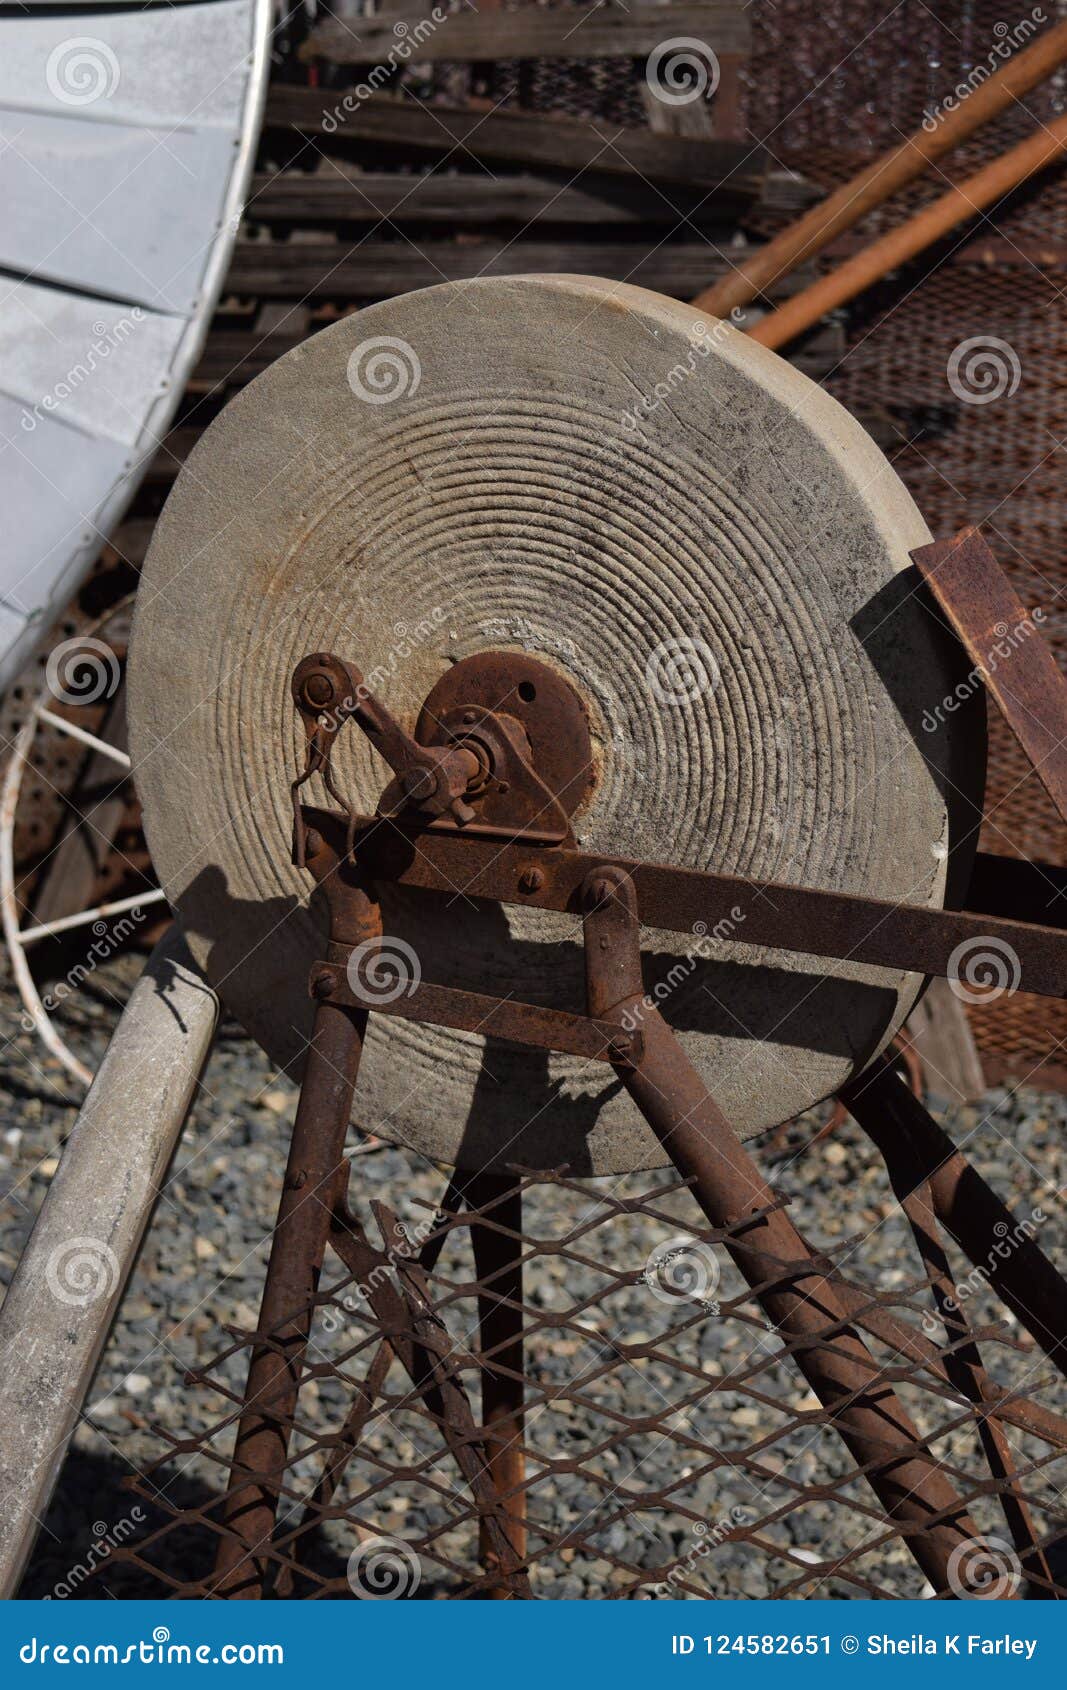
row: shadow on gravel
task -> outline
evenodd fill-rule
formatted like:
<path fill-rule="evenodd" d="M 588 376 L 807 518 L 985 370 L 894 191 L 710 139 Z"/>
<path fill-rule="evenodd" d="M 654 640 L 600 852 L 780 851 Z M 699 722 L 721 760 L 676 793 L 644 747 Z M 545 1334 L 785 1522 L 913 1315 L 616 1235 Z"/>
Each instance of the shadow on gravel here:
<path fill-rule="evenodd" d="M 143 1552 L 153 1571 L 126 1559 L 172 1518 L 170 1510 L 152 1505 L 126 1487 L 130 1466 L 118 1457 L 74 1451 L 66 1461 L 17 1596 L 23 1600 L 171 1599 L 175 1594 L 174 1584 L 193 1584 L 211 1571 L 218 1535 L 208 1526 L 192 1523 L 156 1539 Z M 301 1581 L 293 1595 L 311 1597 L 320 1587 L 318 1579 L 343 1582 L 336 1596 L 351 1600 L 347 1587 L 347 1558 L 315 1531 L 305 1537 L 304 1563 L 318 1578 Z M 173 1507 L 192 1510 L 218 1500 L 218 1492 L 183 1477 L 178 1467 L 158 1470 L 155 1479 Z M 433 1600 L 446 1594 L 425 1565 L 416 1600 Z"/>

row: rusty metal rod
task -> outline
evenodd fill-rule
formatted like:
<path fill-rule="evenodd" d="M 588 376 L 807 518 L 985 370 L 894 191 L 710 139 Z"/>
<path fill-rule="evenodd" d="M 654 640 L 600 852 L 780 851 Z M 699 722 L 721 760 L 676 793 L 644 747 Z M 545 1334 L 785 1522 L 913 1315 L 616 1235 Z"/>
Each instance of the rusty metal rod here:
<path fill-rule="evenodd" d="M 527 1548 L 524 1429 L 523 1346 L 522 1187 L 513 1176 L 478 1171 L 464 1179 L 463 1194 L 472 1211 L 471 1239 L 478 1285 L 479 1349 L 485 1360 L 482 1367 L 482 1418 L 490 1475 L 503 1506 L 505 1531 L 519 1561 L 524 1560 Z M 483 1519 L 480 1532 L 480 1549 L 483 1565 L 491 1566 L 493 1551 Z M 512 1593 L 504 1586 L 494 1586 L 487 1594 L 494 1599 L 508 1599 Z M 498 1231 L 484 1222 L 484 1211 L 491 1210 L 492 1221 L 507 1231 Z"/>
<path fill-rule="evenodd" d="M 320 1001 L 317 1008 L 266 1277 L 258 1329 L 272 1345 L 253 1348 L 242 1414 L 238 1429 L 216 1563 L 214 1593 L 231 1598 L 259 1599 L 263 1592 L 276 1513 L 319 1276 L 331 1226 L 332 1208 L 367 1021 L 367 1012 Z"/>
<path fill-rule="evenodd" d="M 1060 157 L 1067 144 L 1067 112 L 1054 119 L 926 207 L 759 320 L 748 332 L 750 338 L 771 349 L 783 346 L 831 312 L 909 261 L 960 224 L 999 200 Z"/>
<path fill-rule="evenodd" d="M 840 1275 L 835 1275 L 835 1283 L 844 1305 L 854 1323 L 907 1359 L 923 1367 L 948 1386 L 950 1382 L 943 1352 L 917 1328 L 887 1308 L 878 1305 L 870 1291 Z M 1067 1418 L 1056 1414 L 1017 1390 L 1010 1390 L 990 1380 L 982 1414 L 996 1418 L 1045 1441 L 1057 1449 L 1067 1452 Z"/>
<path fill-rule="evenodd" d="M 953 149 L 985 123 L 1009 107 L 1067 60 L 1067 21 L 1050 28 L 973 91 L 931 129 L 921 127 L 898 146 L 888 151 L 788 227 L 741 265 L 694 299 L 695 306 L 721 317 L 746 304 L 850 228 Z"/>
<path fill-rule="evenodd" d="M 588 877 L 585 928 L 589 1013 L 638 1025 L 644 1046 L 638 1062 L 620 1060 L 616 1071 L 679 1171 L 690 1181 L 698 1203 L 713 1226 L 736 1228 L 746 1215 L 763 1210 L 747 1232 L 733 1236 L 725 1245 L 770 1319 L 789 1343 L 791 1357 L 834 1420 L 834 1424 L 928 1580 L 939 1593 L 949 1589 L 952 1555 L 978 1535 L 962 1500 L 923 1444 L 922 1437 L 858 1334 L 852 1328 L 833 1280 L 817 1264 L 810 1248 L 784 1212 L 773 1207 L 777 1198 L 717 1107 L 699 1075 L 659 1013 L 645 1001 L 641 974 L 636 899 L 632 881 L 623 871 L 607 868 Z"/>
<path fill-rule="evenodd" d="M 939 1314 L 951 1343 L 944 1355 L 947 1378 L 976 1409 L 975 1425 L 1013 1541 L 1027 1575 L 1054 1590 L 1055 1582 L 1024 1495 L 1020 1492 L 1013 1450 L 1001 1425 L 985 1409 L 990 1400 L 990 1382 L 980 1351 L 965 1314 L 958 1301 L 933 1202 L 929 1181 L 924 1176 L 911 1137 L 884 1126 L 867 1130 L 881 1156 L 893 1190 L 909 1224 L 917 1249 L 930 1281 Z"/>
<path fill-rule="evenodd" d="M 881 1059 L 839 1093 L 843 1102 L 875 1143 L 887 1133 L 907 1134 L 923 1178 L 928 1180 L 937 1218 L 1023 1326 L 1063 1374 L 1067 1375 L 1067 1284 L 1030 1235 L 1033 1219 L 1021 1223 L 987 1184 L 887 1062 Z"/>

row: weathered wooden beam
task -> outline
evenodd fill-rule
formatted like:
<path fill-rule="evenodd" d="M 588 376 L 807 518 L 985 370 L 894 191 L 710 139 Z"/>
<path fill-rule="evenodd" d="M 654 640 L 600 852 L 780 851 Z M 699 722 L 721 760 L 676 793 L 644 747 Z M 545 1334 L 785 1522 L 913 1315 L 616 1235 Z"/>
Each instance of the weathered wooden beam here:
<path fill-rule="evenodd" d="M 214 1036 L 219 1001 L 190 958 L 179 928 L 174 924 L 158 943 L 134 989 L 72 1130 L 0 1312 L 0 1347 L 6 1359 L 0 1382 L 0 1598 L 13 1598 L 131 1271 Z"/>
<path fill-rule="evenodd" d="M 690 196 L 673 187 L 666 193 L 639 181 L 602 181 L 587 175 L 575 186 L 550 177 L 524 174 L 507 177 L 433 172 L 426 174 L 361 172 L 332 160 L 313 174 L 290 171 L 256 175 L 246 205 L 247 221 L 301 225 L 343 222 L 364 225 L 386 218 L 401 223 L 441 223 L 453 227 L 498 223 L 580 225 L 675 225 L 683 215 L 703 224 L 722 218 L 712 201 L 701 205 L 701 195 Z M 810 204 L 816 193 L 811 184 L 787 171 L 769 171 L 759 207 L 786 214 Z"/>
<path fill-rule="evenodd" d="M 530 58 L 582 59 L 644 57 L 663 41 L 681 36 L 699 41 L 718 54 L 746 54 L 751 36 L 749 16 L 738 0 L 693 0 L 689 3 L 667 5 L 631 2 L 626 8 L 613 9 L 597 2 L 581 8 L 566 6 L 530 6 L 506 12 L 469 5 L 449 14 L 445 5 L 414 4 L 374 17 L 323 20 L 311 33 L 300 54 L 306 60 L 322 58 L 340 64 L 398 64 L 437 61 L 482 61 Z M 398 22 L 408 26 L 398 35 Z"/>
<path fill-rule="evenodd" d="M 376 149 L 388 147 L 392 156 L 452 155 L 454 162 L 516 163 L 530 170 L 557 168 L 574 176 L 593 169 L 600 175 L 642 178 L 651 183 L 676 183 L 716 198 L 718 210 L 738 210 L 752 203 L 761 193 L 768 160 L 760 148 L 736 141 L 695 139 L 555 115 L 481 110 L 466 106 L 420 105 L 407 98 L 382 95 L 360 98 L 351 93 L 276 86 L 269 92 L 266 116 L 267 127 L 286 128 Z"/>
<path fill-rule="evenodd" d="M 366 239 L 350 247 L 335 241 L 239 242 L 233 254 L 227 285 L 229 291 L 267 298 L 290 297 L 365 300 L 385 298 L 446 281 L 473 280 L 478 277 L 563 272 L 604 276 L 682 298 L 743 254 L 744 248 L 730 248 L 729 260 L 708 242 L 660 243 L 650 250 L 647 243 L 605 243 L 487 240 L 423 242 L 419 249 L 407 242 Z"/>

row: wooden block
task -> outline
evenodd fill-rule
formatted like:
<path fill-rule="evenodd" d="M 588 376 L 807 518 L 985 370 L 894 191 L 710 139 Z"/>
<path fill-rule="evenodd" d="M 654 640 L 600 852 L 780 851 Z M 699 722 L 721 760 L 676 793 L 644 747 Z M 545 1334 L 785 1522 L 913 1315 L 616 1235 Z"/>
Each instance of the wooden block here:
<path fill-rule="evenodd" d="M 922 1064 L 929 1090 L 959 1103 L 972 1101 L 983 1095 L 986 1085 L 981 1062 L 963 1004 L 953 993 L 947 980 L 936 978 L 931 980 L 923 998 L 916 1007 L 907 1023 L 907 1034 Z"/>

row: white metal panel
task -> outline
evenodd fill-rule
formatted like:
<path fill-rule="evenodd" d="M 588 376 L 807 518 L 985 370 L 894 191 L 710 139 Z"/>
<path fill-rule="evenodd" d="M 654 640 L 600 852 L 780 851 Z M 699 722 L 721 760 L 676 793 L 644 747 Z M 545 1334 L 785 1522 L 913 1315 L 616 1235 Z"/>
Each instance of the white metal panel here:
<path fill-rule="evenodd" d="M 40 14 L 5 18 L 0 26 L 4 47 L 0 60 L 0 106 L 60 114 L 73 112 L 90 121 L 139 122 L 155 126 L 218 124 L 232 129 L 240 126 L 254 41 L 250 0 L 219 0 L 215 3 L 107 12 L 80 10 L 72 15 Z"/>
<path fill-rule="evenodd" d="M 70 573 L 72 557 L 89 543 L 97 550 L 101 539 L 96 524 L 107 491 L 130 460 L 130 449 L 112 439 L 84 434 L 47 415 L 33 421 L 32 431 L 25 430 L 26 408 L 0 394 L 0 476 L 3 486 L 5 543 L 0 602 L 27 618 L 40 618 Z"/>
<path fill-rule="evenodd" d="M 144 430 L 145 401 L 165 391 L 170 383 L 173 358 L 185 327 L 183 319 L 23 282 L 5 297 L 0 283 L 0 389 L 28 408 L 16 431 L 21 438 L 33 433 L 38 422 L 50 417 L 89 435 L 104 437 L 132 449 Z"/>
<path fill-rule="evenodd" d="M 0 111 L 0 202 L 5 207 L 0 229 L 0 268 L 33 275 L 165 311 L 194 312 L 198 303 L 207 253 L 218 235 L 232 159 L 233 137 L 218 128 L 161 129 L 114 124 L 88 124 L 76 117 Z"/>
<path fill-rule="evenodd" d="M 224 278 L 249 177 L 265 99 L 272 0 L 232 0 L 114 10 L 105 11 L 87 5 L 0 18 L 0 116 L 7 115 L 3 138 L 22 152 L 6 168 L 0 224 L 0 296 L 0 503 L 6 515 L 5 545 L 0 551 L 0 690 L 30 657 L 114 530 L 169 420 L 200 349 Z M 59 50 L 84 37 L 104 45 L 96 87 L 91 57 L 78 64 Z M 138 268 L 174 314 L 145 309 L 129 278 Z M 39 168 L 39 216 L 27 202 L 34 165 Z M 194 161 L 195 185 L 175 160 Z M 169 171 L 154 169 L 169 148 Z"/>

